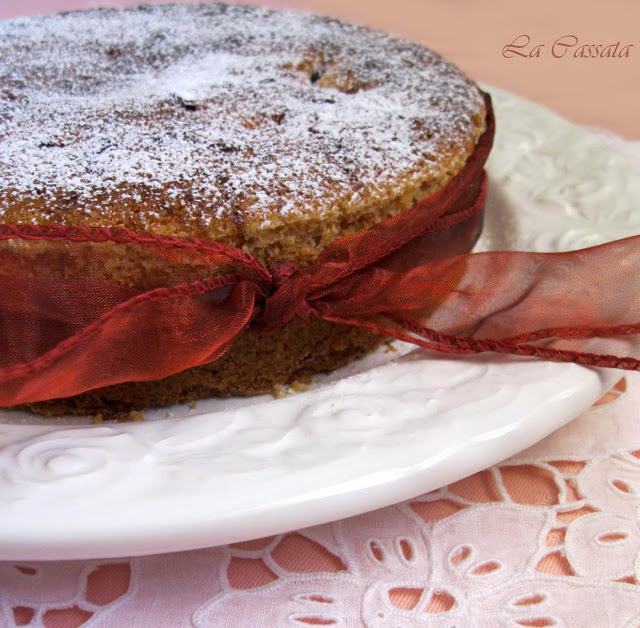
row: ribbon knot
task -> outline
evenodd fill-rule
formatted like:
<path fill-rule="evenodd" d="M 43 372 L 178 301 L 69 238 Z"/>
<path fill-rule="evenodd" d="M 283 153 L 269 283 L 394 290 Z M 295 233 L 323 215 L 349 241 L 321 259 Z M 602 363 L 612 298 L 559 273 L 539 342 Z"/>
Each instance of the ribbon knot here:
<path fill-rule="evenodd" d="M 298 268 L 293 262 L 287 261 L 280 261 L 278 262 L 274 262 L 268 265 L 267 268 L 271 277 L 272 286 L 277 289 L 287 280 L 289 279 L 298 272 Z"/>
<path fill-rule="evenodd" d="M 288 261 L 283 262 L 275 262 L 268 265 L 273 291 L 265 302 L 263 311 L 257 319 L 273 328 L 285 325 L 296 316 L 306 321 L 313 314 L 313 310 L 306 299 L 311 289 L 308 276 L 293 263 Z"/>

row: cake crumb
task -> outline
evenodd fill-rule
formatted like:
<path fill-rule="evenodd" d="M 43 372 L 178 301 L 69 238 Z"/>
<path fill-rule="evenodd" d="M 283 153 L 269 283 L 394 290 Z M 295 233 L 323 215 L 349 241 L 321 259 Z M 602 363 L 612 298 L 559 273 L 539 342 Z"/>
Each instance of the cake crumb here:
<path fill-rule="evenodd" d="M 295 380 L 290 384 L 289 390 L 295 392 L 304 392 L 308 390 L 310 386 L 311 381 L 309 377 L 299 380 Z"/>
<path fill-rule="evenodd" d="M 140 422 L 145 420 L 144 414 L 142 412 L 138 411 L 130 411 L 128 419 L 131 421 L 136 422 Z"/>
<path fill-rule="evenodd" d="M 274 384 L 272 392 L 276 399 L 280 399 L 289 396 L 298 392 L 304 392 L 308 390 L 311 383 L 311 378 L 308 376 L 304 376 L 291 382 L 290 384 Z"/>
<path fill-rule="evenodd" d="M 195 410 L 197 407 L 197 405 L 195 401 L 191 401 L 191 403 L 189 405 L 190 410 Z"/>
<path fill-rule="evenodd" d="M 287 385 L 279 384 L 274 384 L 273 389 L 273 394 L 276 399 L 281 399 L 287 396 L 288 392 L 288 387 Z"/>
<path fill-rule="evenodd" d="M 386 340 L 385 343 L 386 347 L 385 349 L 385 353 L 397 353 L 398 349 L 393 345 L 393 341 L 391 340 Z"/>
<path fill-rule="evenodd" d="M 99 424 L 103 423 L 103 417 L 102 413 L 97 413 L 99 414 L 94 415 L 91 421 L 92 424 Z"/>

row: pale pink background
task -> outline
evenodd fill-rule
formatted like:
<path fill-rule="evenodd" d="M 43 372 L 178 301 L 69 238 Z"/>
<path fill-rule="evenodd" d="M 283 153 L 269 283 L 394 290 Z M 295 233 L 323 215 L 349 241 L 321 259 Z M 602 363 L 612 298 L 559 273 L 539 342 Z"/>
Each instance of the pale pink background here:
<path fill-rule="evenodd" d="M 640 2 L 636 0 L 539 0 L 531 1 L 509 0 L 267 0 L 259 2 L 246 0 L 246 4 L 258 4 L 317 12 L 384 29 L 422 43 L 445 55 L 474 78 L 512 91 L 549 107 L 577 122 L 609 129 L 629 139 L 640 139 Z M 10 17 L 92 6 L 123 6 L 143 3 L 137 0 L 1 0 L 0 19 Z M 581 44 L 632 44 L 630 58 L 576 59 L 568 55 L 561 59 L 552 58 L 551 50 L 552 43 L 562 35 L 575 35 Z M 502 57 L 502 48 L 524 33 L 530 36 L 532 44 L 545 44 L 542 55 L 539 59 L 507 58 Z"/>

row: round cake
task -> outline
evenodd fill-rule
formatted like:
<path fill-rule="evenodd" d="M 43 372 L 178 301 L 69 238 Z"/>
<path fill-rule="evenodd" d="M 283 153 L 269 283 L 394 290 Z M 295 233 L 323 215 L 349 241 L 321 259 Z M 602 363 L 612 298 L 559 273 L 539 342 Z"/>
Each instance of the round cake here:
<path fill-rule="evenodd" d="M 240 247 L 264 264 L 287 260 L 302 268 L 312 263 L 327 245 L 343 236 L 363 230 L 409 208 L 447 183 L 464 166 L 485 126 L 485 104 L 478 87 L 448 61 L 421 46 L 366 28 L 319 16 L 223 4 L 145 6 L 120 10 L 99 9 L 0 22 L 0 223 L 121 227 L 164 235 L 201 238 Z M 156 381 L 125 383 L 33 405 L 42 412 L 120 413 L 214 395 L 254 394 L 343 364 L 379 346 L 382 338 L 362 329 L 315 320 L 295 320 L 274 330 L 247 328 L 221 360 Z M 158 284 L 134 259 L 114 260 L 114 271 L 123 281 L 149 290 Z"/>

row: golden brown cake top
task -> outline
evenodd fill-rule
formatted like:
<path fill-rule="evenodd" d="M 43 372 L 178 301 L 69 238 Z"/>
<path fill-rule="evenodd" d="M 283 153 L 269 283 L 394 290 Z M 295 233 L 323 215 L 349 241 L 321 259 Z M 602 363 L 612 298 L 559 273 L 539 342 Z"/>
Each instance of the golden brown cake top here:
<path fill-rule="evenodd" d="M 477 87 L 452 65 L 424 47 L 379 32 L 322 17 L 241 6 L 211 4 L 203 5 L 163 5 L 120 10 L 90 10 L 0 23 L 0 222 L 36 222 L 93 223 L 209 237 L 241 232 L 245 224 L 267 228 L 287 220 L 349 210 L 352 205 L 386 202 L 464 162 L 483 127 L 484 106 Z"/>

